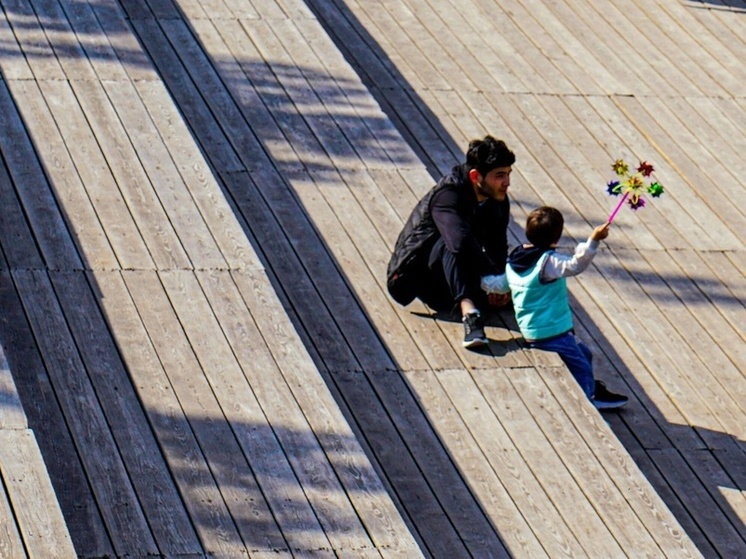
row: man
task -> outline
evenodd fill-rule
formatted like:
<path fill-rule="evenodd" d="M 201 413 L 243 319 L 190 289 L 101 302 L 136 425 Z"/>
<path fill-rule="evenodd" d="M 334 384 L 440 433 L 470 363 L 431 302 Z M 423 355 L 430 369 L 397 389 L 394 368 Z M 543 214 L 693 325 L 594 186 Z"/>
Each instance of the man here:
<path fill-rule="evenodd" d="M 407 305 L 416 297 L 436 311 L 460 311 L 465 328 L 464 347 L 474 348 L 488 343 L 480 311 L 490 303 L 480 284 L 482 277 L 504 274 L 507 255 L 507 229 L 511 212 L 507 192 L 515 156 L 502 141 L 488 135 L 483 139 L 470 141 L 464 164 L 456 166 L 433 187 L 416 205 L 398 238 L 387 271 L 387 284 L 390 295 L 400 304 Z"/>

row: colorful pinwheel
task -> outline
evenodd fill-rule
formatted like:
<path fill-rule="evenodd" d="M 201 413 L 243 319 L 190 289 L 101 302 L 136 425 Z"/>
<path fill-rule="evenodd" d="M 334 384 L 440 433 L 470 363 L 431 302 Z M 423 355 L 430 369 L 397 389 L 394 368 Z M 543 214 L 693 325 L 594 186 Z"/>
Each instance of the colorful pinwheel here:
<path fill-rule="evenodd" d="M 641 162 L 634 173 L 630 172 L 628 164 L 623 159 L 618 159 L 611 166 L 617 178 L 607 183 L 607 192 L 611 195 L 623 195 L 606 222 L 611 223 L 616 216 L 623 204 L 627 201 L 632 209 L 636 210 L 644 206 L 646 202 L 642 195 L 646 193 L 653 197 L 658 197 L 664 193 L 664 187 L 653 177 L 654 167 L 646 161 Z"/>

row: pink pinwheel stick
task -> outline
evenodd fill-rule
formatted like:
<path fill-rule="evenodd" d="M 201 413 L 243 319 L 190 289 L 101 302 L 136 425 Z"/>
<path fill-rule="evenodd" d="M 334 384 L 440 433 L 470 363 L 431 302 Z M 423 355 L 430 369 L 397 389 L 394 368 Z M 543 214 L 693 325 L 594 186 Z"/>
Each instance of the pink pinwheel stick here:
<path fill-rule="evenodd" d="M 617 214 L 626 200 L 629 194 L 629 191 L 626 191 L 612 212 L 607 220 L 607 223 L 611 224 Z"/>

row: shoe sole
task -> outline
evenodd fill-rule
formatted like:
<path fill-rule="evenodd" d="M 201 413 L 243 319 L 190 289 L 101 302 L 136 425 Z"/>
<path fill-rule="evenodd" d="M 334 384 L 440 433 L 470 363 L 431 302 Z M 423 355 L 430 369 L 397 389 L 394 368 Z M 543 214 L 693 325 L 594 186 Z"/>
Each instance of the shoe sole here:
<path fill-rule="evenodd" d="M 488 344 L 490 342 L 486 339 L 482 338 L 478 339 L 475 339 L 468 342 L 464 341 L 462 345 L 463 345 L 464 348 L 471 348 L 480 347 Z"/>

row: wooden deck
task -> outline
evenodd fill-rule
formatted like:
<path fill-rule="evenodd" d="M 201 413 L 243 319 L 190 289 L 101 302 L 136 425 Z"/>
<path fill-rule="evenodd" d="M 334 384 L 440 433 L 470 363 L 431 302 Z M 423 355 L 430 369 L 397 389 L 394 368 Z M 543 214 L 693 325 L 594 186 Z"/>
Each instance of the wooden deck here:
<path fill-rule="evenodd" d="M 746 2 L 716 1 L 368 0 L 3 0 L 0 22 L 0 347 L 0 557 L 479 557 L 746 557 L 746 168 Z M 593 347 L 597 374 L 633 400 L 623 413 L 601 415 L 590 406 L 556 357 L 524 349 L 509 312 L 491 318 L 487 353 L 464 352 L 460 324 L 433 316 L 422 306 L 399 309 L 384 292 L 384 269 L 395 239 L 411 208 L 439 174 L 460 161 L 467 140 L 489 133 L 505 138 L 518 155 L 511 192 L 516 243 L 525 214 L 538 204 L 553 204 L 566 214 L 568 247 L 605 219 L 614 201 L 604 193 L 612 160 L 651 160 L 668 192 L 637 213 L 623 210 L 592 269 L 571 282 L 579 334 Z"/>

